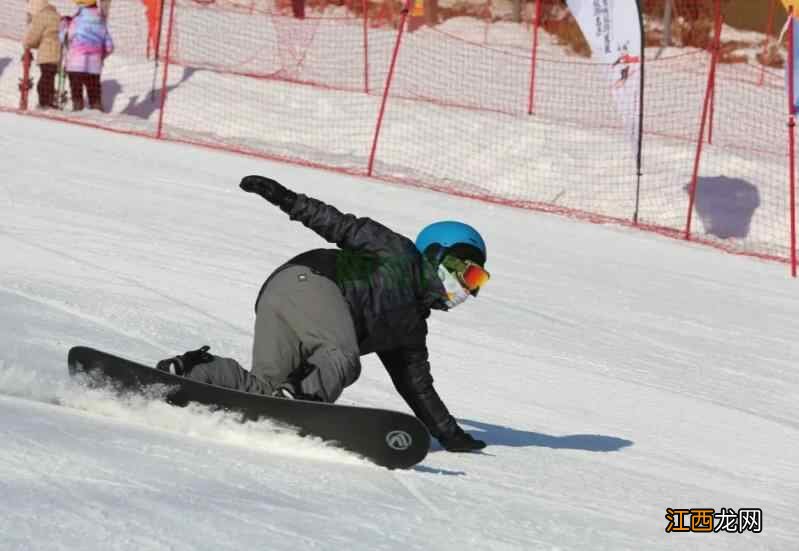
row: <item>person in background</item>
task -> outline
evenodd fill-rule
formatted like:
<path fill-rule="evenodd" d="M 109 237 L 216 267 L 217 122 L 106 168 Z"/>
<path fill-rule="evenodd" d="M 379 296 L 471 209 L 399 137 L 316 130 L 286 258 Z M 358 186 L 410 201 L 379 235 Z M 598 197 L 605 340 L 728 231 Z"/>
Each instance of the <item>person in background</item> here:
<path fill-rule="evenodd" d="M 55 7 L 48 3 L 48 0 L 31 0 L 27 11 L 31 17 L 30 26 L 23 40 L 24 49 L 38 49 L 37 60 L 41 73 L 36 87 L 38 95 L 38 107 L 44 109 L 57 107 L 55 95 L 55 79 L 61 55 L 61 46 L 59 40 L 59 25 L 60 17 Z"/>
<path fill-rule="evenodd" d="M 65 68 L 68 76 L 74 112 L 85 108 L 84 93 L 85 88 L 89 108 L 103 111 L 101 77 L 104 61 L 113 51 L 113 42 L 107 26 L 106 19 L 98 8 L 95 0 L 75 0 L 79 7 L 78 12 L 63 24 L 60 33 L 61 41 L 65 48 Z"/>

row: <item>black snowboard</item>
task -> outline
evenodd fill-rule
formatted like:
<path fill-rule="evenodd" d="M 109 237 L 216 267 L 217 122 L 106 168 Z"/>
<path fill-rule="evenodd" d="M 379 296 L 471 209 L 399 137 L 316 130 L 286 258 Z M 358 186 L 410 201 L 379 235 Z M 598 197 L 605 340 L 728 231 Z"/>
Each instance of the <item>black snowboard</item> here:
<path fill-rule="evenodd" d="M 70 375 L 87 374 L 90 385 L 110 385 L 118 392 L 134 391 L 139 392 L 149 385 L 165 385 L 168 389 L 165 398 L 171 405 L 182 406 L 194 402 L 242 414 L 242 421 L 264 419 L 280 422 L 297 428 L 300 435 L 313 435 L 360 455 L 377 464 L 389 468 L 409 468 L 424 459 L 430 447 L 430 436 L 425 426 L 413 415 L 389 410 L 330 404 L 309 401 L 291 400 L 247 393 L 202 383 L 167 373 L 108 353 L 80 346 L 69 349 L 68 360 Z"/>

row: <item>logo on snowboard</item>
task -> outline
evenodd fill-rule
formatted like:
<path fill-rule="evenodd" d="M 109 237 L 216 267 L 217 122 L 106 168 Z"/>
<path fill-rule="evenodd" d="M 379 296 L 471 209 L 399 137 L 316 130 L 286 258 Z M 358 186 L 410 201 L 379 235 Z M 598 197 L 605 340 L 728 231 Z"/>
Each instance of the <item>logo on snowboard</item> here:
<path fill-rule="evenodd" d="M 389 432 L 386 436 L 386 443 L 391 449 L 402 451 L 408 449 L 412 444 L 412 438 L 409 433 L 399 430 Z"/>

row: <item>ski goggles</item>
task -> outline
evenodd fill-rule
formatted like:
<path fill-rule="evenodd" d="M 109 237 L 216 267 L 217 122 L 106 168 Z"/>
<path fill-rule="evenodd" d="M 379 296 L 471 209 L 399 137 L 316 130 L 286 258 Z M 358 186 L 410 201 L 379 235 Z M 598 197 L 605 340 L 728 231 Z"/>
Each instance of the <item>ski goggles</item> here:
<path fill-rule="evenodd" d="M 476 296 L 480 288 L 490 279 L 490 275 L 487 271 L 477 264 L 469 260 L 462 260 L 447 254 L 442 260 L 442 264 L 445 268 L 456 276 L 459 281 L 471 294 Z"/>

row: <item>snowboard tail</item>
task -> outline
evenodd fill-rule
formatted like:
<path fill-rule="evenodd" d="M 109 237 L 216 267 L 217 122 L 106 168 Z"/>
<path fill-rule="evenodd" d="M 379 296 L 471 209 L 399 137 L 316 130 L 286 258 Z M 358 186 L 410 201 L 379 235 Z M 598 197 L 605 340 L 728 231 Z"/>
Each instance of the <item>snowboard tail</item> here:
<path fill-rule="evenodd" d="M 360 455 L 377 464 L 389 468 L 409 468 L 423 460 L 430 448 L 430 435 L 423 423 L 413 415 L 390 410 L 286 399 L 248 393 L 203 383 L 175 375 L 111 354 L 87 347 L 80 346 L 69 349 L 68 359 L 70 376 L 85 376 L 91 386 L 110 386 L 118 392 L 144 392 L 153 385 L 163 385 L 168 389 L 164 397 L 168 403 L 181 407 L 193 402 L 241 414 L 243 422 L 267 419 L 295 427 L 301 436 L 312 435 Z"/>

